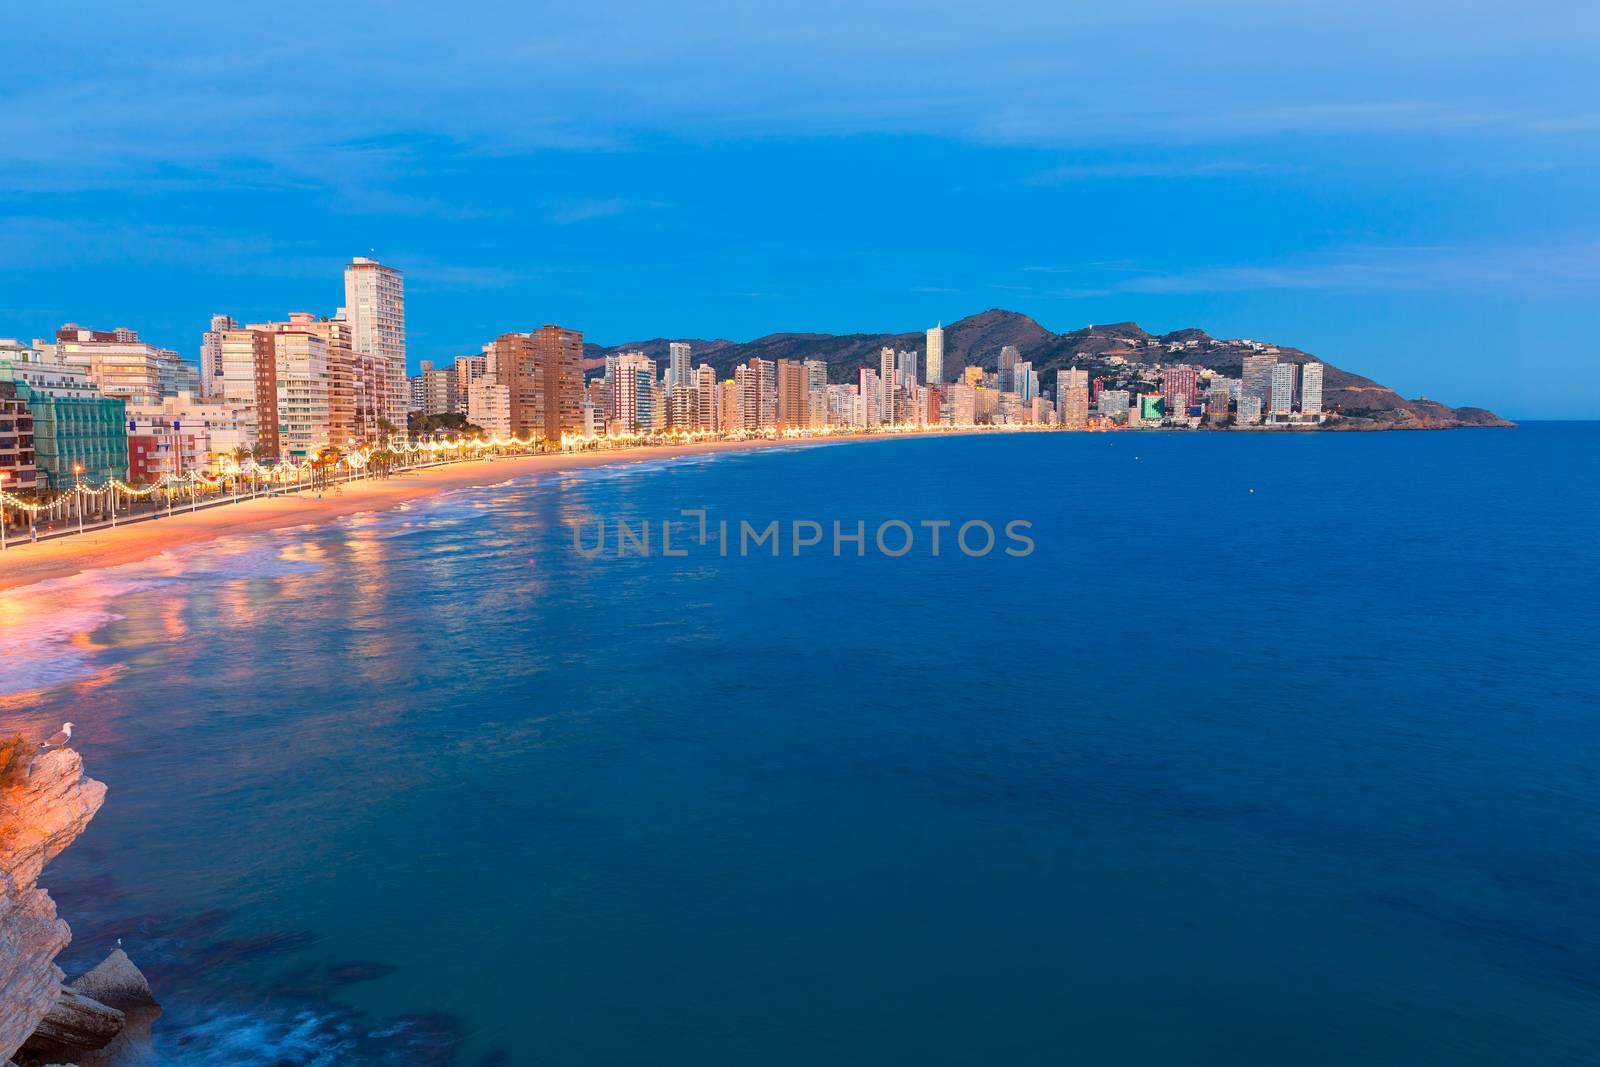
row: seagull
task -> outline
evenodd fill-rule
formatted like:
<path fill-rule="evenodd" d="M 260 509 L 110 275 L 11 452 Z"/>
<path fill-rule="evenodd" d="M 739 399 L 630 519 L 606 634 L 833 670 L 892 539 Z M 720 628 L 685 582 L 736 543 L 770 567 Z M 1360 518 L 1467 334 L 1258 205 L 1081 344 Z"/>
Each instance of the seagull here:
<path fill-rule="evenodd" d="M 61 730 L 52 736 L 39 747 L 43 748 L 64 747 L 71 737 L 74 724 L 66 721 L 62 726 Z"/>

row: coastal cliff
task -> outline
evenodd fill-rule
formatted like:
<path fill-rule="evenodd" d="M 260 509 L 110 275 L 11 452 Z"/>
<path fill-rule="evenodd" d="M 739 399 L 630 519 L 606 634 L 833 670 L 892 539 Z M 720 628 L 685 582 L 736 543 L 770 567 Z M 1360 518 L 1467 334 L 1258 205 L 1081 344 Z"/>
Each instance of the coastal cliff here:
<path fill-rule="evenodd" d="M 155 1006 L 143 979 L 118 948 L 107 961 L 68 987 L 55 959 L 71 940 L 70 926 L 56 914 L 54 901 L 37 883 L 44 867 L 82 834 L 106 798 L 106 785 L 85 776 L 79 753 L 62 747 L 33 756 L 20 739 L 7 745 L 4 777 L 0 777 L 0 1064 L 22 1052 L 20 1062 L 47 1058 L 47 1062 L 64 1062 L 76 1054 L 105 1049 L 123 1034 L 126 1023 L 124 1008 Z"/>

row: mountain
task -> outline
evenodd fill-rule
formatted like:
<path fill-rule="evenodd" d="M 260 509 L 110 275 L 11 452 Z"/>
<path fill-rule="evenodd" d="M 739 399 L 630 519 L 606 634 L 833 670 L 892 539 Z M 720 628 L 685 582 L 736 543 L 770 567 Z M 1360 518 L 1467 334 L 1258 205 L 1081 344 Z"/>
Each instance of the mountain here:
<path fill-rule="evenodd" d="M 1014 344 L 1050 388 L 1059 369 L 1079 367 L 1104 380 L 1105 388 L 1154 389 L 1159 381 L 1158 364 L 1183 362 L 1239 377 L 1244 356 L 1254 351 L 1243 342 L 1214 339 L 1197 327 L 1153 335 L 1132 322 L 1096 324 L 1065 333 L 1054 333 L 1027 315 L 996 308 L 945 325 L 945 380 L 957 379 L 967 365 L 996 370 L 1001 347 Z M 695 362 L 712 364 L 719 376 L 731 376 L 734 366 L 751 358 L 804 360 L 817 359 L 828 363 L 830 381 L 853 381 L 859 366 L 876 367 L 880 348 L 887 345 L 923 352 L 926 336 L 921 331 L 908 333 L 856 334 L 776 333 L 745 342 L 689 339 Z M 1343 416 L 1332 425 L 1345 429 L 1414 429 L 1512 425 L 1491 412 L 1477 407 L 1452 408 L 1425 398 L 1406 399 L 1374 381 L 1324 362 L 1324 405 Z M 664 363 L 669 339 L 659 338 L 609 347 L 586 345 L 587 367 L 597 370 L 607 354 L 639 350 Z M 1298 348 L 1276 345 L 1276 360 L 1299 364 L 1319 360 Z M 1180 351 L 1168 351 L 1173 344 L 1185 345 Z"/>

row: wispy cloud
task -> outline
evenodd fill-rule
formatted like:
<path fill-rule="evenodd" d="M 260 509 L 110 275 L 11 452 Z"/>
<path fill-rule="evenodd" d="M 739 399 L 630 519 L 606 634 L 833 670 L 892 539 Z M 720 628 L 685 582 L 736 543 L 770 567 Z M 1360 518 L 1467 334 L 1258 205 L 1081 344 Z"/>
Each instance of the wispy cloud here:
<path fill-rule="evenodd" d="M 1275 175 L 1304 170 L 1302 166 L 1285 163 L 1234 161 L 1214 161 L 1177 159 L 1160 161 L 1134 161 L 1084 162 L 1065 164 L 1034 173 L 1025 179 L 1026 184 L 1041 186 L 1056 185 L 1085 180 L 1112 179 L 1169 178 L 1174 179 L 1235 177 L 1242 175 Z"/>
<path fill-rule="evenodd" d="M 1090 284 L 1053 290 L 1057 297 L 1086 298 L 1125 294 L 1189 294 L 1288 290 L 1402 292 L 1436 290 L 1514 292 L 1523 295 L 1600 289 L 1600 241 L 1547 245 L 1471 247 L 1463 246 L 1364 246 L 1339 249 L 1287 263 L 1206 266 L 1169 272 L 1151 271 L 1101 284 Z"/>
<path fill-rule="evenodd" d="M 657 209 L 663 206 L 660 202 L 620 198 L 582 198 L 557 202 L 551 216 L 553 221 L 564 226 L 616 216 L 633 211 Z"/>

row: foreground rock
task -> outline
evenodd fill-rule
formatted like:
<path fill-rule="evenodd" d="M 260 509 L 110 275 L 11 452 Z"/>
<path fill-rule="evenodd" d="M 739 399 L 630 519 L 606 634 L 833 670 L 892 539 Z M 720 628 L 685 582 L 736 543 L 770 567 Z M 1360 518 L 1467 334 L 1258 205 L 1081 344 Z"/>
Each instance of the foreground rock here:
<path fill-rule="evenodd" d="M 105 785 L 84 776 L 80 755 L 67 748 L 37 754 L 13 741 L 0 742 L 0 926 L 0 1064 L 10 1057 L 21 1067 L 74 1064 L 83 1067 L 110 1065 L 145 1038 L 160 1009 L 145 979 L 119 945 L 106 960 L 67 986 L 54 960 L 70 941 L 72 931 L 56 914 L 53 900 L 36 884 L 45 865 L 80 836 L 104 801 Z"/>
<path fill-rule="evenodd" d="M 125 1013 L 140 1010 L 160 1009 L 158 1004 L 145 978 L 119 945 L 111 953 L 106 960 L 69 984 L 70 989 Z"/>
<path fill-rule="evenodd" d="M 13 1055 L 61 1001 L 63 972 L 53 962 L 71 939 L 69 926 L 56 915 L 54 902 L 36 883 L 44 866 L 82 833 L 103 802 L 106 786 L 84 776 L 80 756 L 70 749 L 57 749 L 35 757 L 20 780 L 0 785 L 0 1060 Z"/>
<path fill-rule="evenodd" d="M 126 1017 L 124 1013 L 68 987 L 61 987 L 58 1001 L 46 1014 L 22 1046 L 19 1053 L 24 1061 L 31 1059 L 48 1061 L 74 1058 L 82 1053 L 103 1050 L 121 1034 L 126 1024 Z"/>

